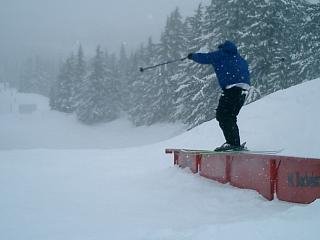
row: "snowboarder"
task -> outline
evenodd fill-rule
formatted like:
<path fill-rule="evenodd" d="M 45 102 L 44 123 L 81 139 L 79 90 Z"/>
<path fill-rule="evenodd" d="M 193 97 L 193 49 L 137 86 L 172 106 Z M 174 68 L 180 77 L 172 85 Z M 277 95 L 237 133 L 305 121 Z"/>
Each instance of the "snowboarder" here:
<path fill-rule="evenodd" d="M 192 53 L 188 54 L 188 59 L 192 60 L 200 64 L 211 64 L 213 67 L 217 76 L 219 84 L 223 92 L 219 100 L 218 106 L 216 110 L 216 118 L 219 123 L 219 125 L 223 132 L 226 141 L 222 146 L 215 149 L 215 151 L 228 151 L 233 150 L 240 151 L 244 149 L 240 142 L 239 130 L 237 124 L 237 116 L 245 101 L 250 85 L 250 77 L 248 63 L 238 52 L 236 45 L 230 41 L 226 41 L 218 46 L 218 50 L 207 53 Z"/>

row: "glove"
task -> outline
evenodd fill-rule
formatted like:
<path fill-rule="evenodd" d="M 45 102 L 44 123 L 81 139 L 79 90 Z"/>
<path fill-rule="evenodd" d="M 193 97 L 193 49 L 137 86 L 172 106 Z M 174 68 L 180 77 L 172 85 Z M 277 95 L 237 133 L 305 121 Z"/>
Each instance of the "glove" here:
<path fill-rule="evenodd" d="M 189 53 L 187 57 L 188 59 L 192 60 L 193 54 L 191 53 Z"/>

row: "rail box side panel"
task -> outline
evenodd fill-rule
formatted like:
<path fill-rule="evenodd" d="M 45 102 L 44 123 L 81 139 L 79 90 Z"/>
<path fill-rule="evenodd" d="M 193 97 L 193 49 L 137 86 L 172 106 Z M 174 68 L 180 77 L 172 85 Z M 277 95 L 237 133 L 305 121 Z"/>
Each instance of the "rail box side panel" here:
<path fill-rule="evenodd" d="M 263 196 L 269 200 L 274 200 L 274 173 L 275 161 L 271 155 L 240 154 L 232 156 L 230 163 L 229 173 L 230 177 L 230 184 L 236 187 L 255 190 Z"/>
<path fill-rule="evenodd" d="M 277 162 L 278 167 L 277 176 L 277 183 L 276 188 L 277 198 L 280 200 L 297 203 L 301 203 L 305 204 L 310 203 L 314 201 L 320 197 L 320 160 L 316 159 L 312 159 L 289 157 L 281 157 Z"/>
<path fill-rule="evenodd" d="M 228 158 L 230 158 L 226 155 L 222 155 L 218 154 L 220 155 L 202 155 L 200 163 L 200 175 L 207 178 L 218 181 L 222 183 L 226 183 L 229 181 L 228 176 Z"/>

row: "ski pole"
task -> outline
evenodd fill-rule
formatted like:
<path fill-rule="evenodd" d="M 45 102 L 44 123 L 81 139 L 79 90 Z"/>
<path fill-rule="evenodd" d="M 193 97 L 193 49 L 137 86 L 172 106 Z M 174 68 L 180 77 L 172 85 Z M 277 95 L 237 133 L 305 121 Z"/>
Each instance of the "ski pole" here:
<path fill-rule="evenodd" d="M 184 58 L 172 60 L 162 63 L 152 66 L 146 67 L 141 67 L 139 68 L 140 72 L 144 72 L 146 70 L 151 69 L 164 65 L 180 61 L 183 61 L 187 59 L 187 57 L 184 57 Z"/>

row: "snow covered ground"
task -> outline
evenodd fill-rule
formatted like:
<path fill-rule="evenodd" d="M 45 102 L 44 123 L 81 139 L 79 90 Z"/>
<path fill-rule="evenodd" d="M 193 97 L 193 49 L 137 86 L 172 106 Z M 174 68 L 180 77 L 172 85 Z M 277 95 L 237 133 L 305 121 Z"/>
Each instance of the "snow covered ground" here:
<path fill-rule="evenodd" d="M 14 89 L 6 90 L 0 86 L 0 136 L 5 136 L 0 138 L 0 149 L 32 149 L 36 148 L 57 149 L 89 149 L 93 148 L 110 149 L 145 145 L 167 139 L 184 132 L 184 126 L 180 124 L 172 125 L 162 124 L 158 124 L 152 127 L 139 127 L 135 128 L 128 120 L 123 119 L 106 124 L 102 124 L 93 126 L 87 126 L 82 124 L 77 121 L 74 115 L 65 114 L 55 111 L 50 111 L 47 98 L 34 94 L 25 94 L 17 93 Z M 19 106 L 22 104 L 37 104 L 37 110 L 32 114 L 19 114 Z"/>
<path fill-rule="evenodd" d="M 223 137 L 215 120 L 208 122 L 190 131 L 183 133 L 183 125 L 163 125 L 135 129 L 127 122 L 123 120 L 90 128 L 77 124 L 73 117 L 48 111 L 46 99 L 33 95 L 15 94 L 7 91 L 0 94 L 0 166 L 0 240 L 39 240 L 152 239 L 158 240 L 207 239 L 255 239 L 259 240 L 282 239 L 317 239 L 319 235 L 318 228 L 320 221 L 320 200 L 308 205 L 292 204 L 276 200 L 269 202 L 254 191 L 238 189 L 230 186 L 217 183 L 172 166 L 172 156 L 164 154 L 164 148 L 171 147 L 213 148 L 223 142 Z M 318 105 L 320 89 L 320 78 L 284 91 L 280 91 L 245 107 L 238 118 L 242 137 L 251 149 L 264 149 L 285 148 L 282 154 L 315 157 L 320 158 L 319 136 L 320 128 L 318 121 L 320 114 Z M 20 115 L 15 110 L 14 105 L 22 99 L 26 103 L 28 96 L 31 103 L 37 102 L 39 110 L 31 115 Z"/>

